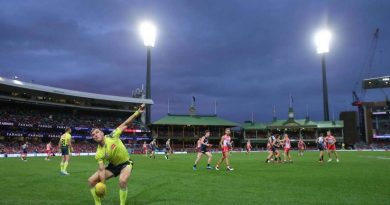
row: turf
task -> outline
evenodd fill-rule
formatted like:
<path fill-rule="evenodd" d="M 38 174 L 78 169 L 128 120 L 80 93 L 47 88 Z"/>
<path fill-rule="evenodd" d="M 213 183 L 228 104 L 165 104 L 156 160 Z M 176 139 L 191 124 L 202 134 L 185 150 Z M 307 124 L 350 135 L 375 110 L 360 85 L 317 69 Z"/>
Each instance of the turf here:
<path fill-rule="evenodd" d="M 128 187 L 128 195 L 127 204 L 264 204 L 344 204 L 390 204 L 390 152 L 339 152 L 341 161 L 321 164 L 317 162 L 317 152 L 306 152 L 304 157 L 297 157 L 297 153 L 293 151 L 294 163 L 288 164 L 264 164 L 266 153 L 252 153 L 248 156 L 243 153 L 232 153 L 231 162 L 235 169 L 232 173 L 224 170 L 205 170 L 206 158 L 202 159 L 196 172 L 192 170 L 192 165 L 195 158 L 195 154 L 175 155 L 168 161 L 161 155 L 154 160 L 139 155 L 131 157 L 135 160 L 134 169 Z M 7 205 L 79 205 L 94 204 L 87 184 L 87 179 L 97 168 L 95 161 L 92 157 L 72 157 L 68 170 L 72 175 L 64 176 L 59 175 L 59 164 L 60 158 L 56 157 L 50 161 L 46 161 L 41 158 L 29 158 L 26 163 L 17 158 L 6 158 L 0 159 L 0 205 Z M 108 195 L 102 200 L 104 205 L 112 204 L 119 205 L 118 179 L 114 178 L 107 182 Z M 222 155 L 216 153 L 213 160 L 214 164 Z"/>

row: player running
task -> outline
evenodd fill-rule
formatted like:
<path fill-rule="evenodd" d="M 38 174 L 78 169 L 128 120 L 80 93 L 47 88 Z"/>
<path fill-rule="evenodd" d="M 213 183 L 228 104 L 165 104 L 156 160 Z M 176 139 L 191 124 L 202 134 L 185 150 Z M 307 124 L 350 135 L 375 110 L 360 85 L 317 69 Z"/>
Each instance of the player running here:
<path fill-rule="evenodd" d="M 193 170 L 197 170 L 197 164 L 201 158 L 203 153 L 204 154 L 207 156 L 208 156 L 207 166 L 206 169 L 212 169 L 212 167 L 210 165 L 212 158 L 212 154 L 207 149 L 213 145 L 209 144 L 208 139 L 210 135 L 210 131 L 208 130 L 206 130 L 205 133 L 205 135 L 201 137 L 198 141 L 199 149 L 197 149 L 198 153 L 197 154 L 197 158 L 193 166 Z"/>
<path fill-rule="evenodd" d="M 319 158 L 319 162 L 323 163 L 324 158 L 323 156 L 324 152 L 323 154 L 325 147 L 325 140 L 322 133 L 321 133 L 319 137 L 316 140 L 317 146 L 318 148 L 320 153 Z"/>
<path fill-rule="evenodd" d="M 146 141 L 144 141 L 143 146 L 143 152 L 145 155 L 145 157 L 147 157 L 148 149 L 147 147 L 149 146 L 147 145 Z"/>
<path fill-rule="evenodd" d="M 28 150 L 28 142 L 26 141 L 22 146 L 21 160 L 26 161 L 27 161 L 27 156 L 28 152 L 27 148 Z"/>
<path fill-rule="evenodd" d="M 94 141 L 98 143 L 98 145 L 96 153 L 95 158 L 98 164 L 98 170 L 88 179 L 90 190 L 96 205 L 101 205 L 101 198 L 96 195 L 95 185 L 100 182 L 105 183 L 105 181 L 113 177 L 117 177 L 119 174 L 119 187 L 120 205 L 125 205 L 128 190 L 127 189 L 127 183 L 132 171 L 133 163 L 130 158 L 127 150 L 125 146 L 120 139 L 120 136 L 123 130 L 125 130 L 143 111 L 145 105 L 143 103 L 138 110 L 112 132 L 108 135 L 104 135 L 104 134 L 101 130 L 97 128 L 93 128 L 91 132 L 92 137 Z M 104 166 L 107 161 L 109 163 L 107 167 Z"/>
<path fill-rule="evenodd" d="M 58 146 L 58 150 L 61 150 L 62 158 L 60 165 L 60 174 L 65 175 L 69 175 L 68 171 L 67 173 L 67 168 L 70 158 L 70 153 L 71 153 L 73 149 L 71 141 L 71 128 L 69 127 L 68 126 L 65 130 L 65 132 L 60 138 Z"/>
<path fill-rule="evenodd" d="M 156 140 L 157 139 L 153 139 L 151 143 L 149 144 L 151 151 L 149 158 L 152 158 L 152 156 L 154 160 L 155 158 L 155 151 L 157 147 Z"/>
<path fill-rule="evenodd" d="M 45 159 L 46 161 L 50 161 L 50 157 L 52 154 L 52 144 L 50 140 L 49 143 L 46 144 L 46 153 L 47 155 Z"/>
<path fill-rule="evenodd" d="M 284 139 L 280 142 L 283 144 L 284 150 L 284 160 L 285 164 L 287 161 L 286 159 L 287 157 L 289 161 L 287 162 L 292 162 L 292 159 L 290 153 L 291 146 L 291 142 L 288 136 L 288 134 L 284 134 Z"/>
<path fill-rule="evenodd" d="M 252 147 L 250 140 L 248 140 L 246 144 L 246 152 L 247 156 L 251 151 Z"/>
<path fill-rule="evenodd" d="M 304 154 L 304 150 L 306 149 L 306 145 L 302 138 L 300 138 L 298 142 L 298 156 L 303 156 Z"/>
<path fill-rule="evenodd" d="M 218 170 L 219 170 L 219 165 L 225 160 L 226 160 L 226 164 L 228 172 L 229 171 L 233 171 L 234 169 L 230 167 L 229 158 L 229 152 L 231 148 L 232 144 L 231 136 L 231 132 L 230 128 L 226 128 L 225 131 L 225 135 L 222 136 L 220 141 L 220 145 L 222 149 L 222 157 L 218 162 L 216 165 L 215 169 Z"/>
<path fill-rule="evenodd" d="M 336 145 L 335 147 L 336 140 L 334 136 L 333 135 L 332 136 L 330 131 L 327 131 L 327 136 L 325 137 L 325 141 L 327 145 L 327 147 L 329 158 L 328 162 L 331 162 L 332 160 L 331 154 L 332 152 L 335 157 L 336 157 L 336 161 L 339 162 L 338 153 L 337 155 L 336 149 Z"/>
<path fill-rule="evenodd" d="M 166 142 L 165 157 L 168 161 L 169 159 L 169 155 L 171 154 L 171 150 L 170 137 Z"/>

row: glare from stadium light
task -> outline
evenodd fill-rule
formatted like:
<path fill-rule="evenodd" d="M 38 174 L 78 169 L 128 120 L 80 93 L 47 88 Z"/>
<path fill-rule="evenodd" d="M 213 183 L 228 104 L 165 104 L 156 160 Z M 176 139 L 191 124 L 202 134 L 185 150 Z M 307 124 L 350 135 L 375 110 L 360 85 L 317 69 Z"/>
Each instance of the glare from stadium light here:
<path fill-rule="evenodd" d="M 140 26 L 140 32 L 142 39 L 143 37 L 144 45 L 148 47 L 153 47 L 155 46 L 156 34 L 156 29 L 155 25 L 149 22 L 142 22 Z"/>
<path fill-rule="evenodd" d="M 386 77 L 387 78 L 383 78 L 382 81 L 390 81 L 390 78 Z"/>
<path fill-rule="evenodd" d="M 5 80 L 1 77 L 0 76 L 0 81 L 4 81 Z"/>
<path fill-rule="evenodd" d="M 318 32 L 315 35 L 314 40 L 315 38 L 315 43 L 317 47 L 317 53 L 319 54 L 328 53 L 329 51 L 329 47 L 330 41 L 332 36 L 330 31 L 326 30 L 322 30 Z"/>

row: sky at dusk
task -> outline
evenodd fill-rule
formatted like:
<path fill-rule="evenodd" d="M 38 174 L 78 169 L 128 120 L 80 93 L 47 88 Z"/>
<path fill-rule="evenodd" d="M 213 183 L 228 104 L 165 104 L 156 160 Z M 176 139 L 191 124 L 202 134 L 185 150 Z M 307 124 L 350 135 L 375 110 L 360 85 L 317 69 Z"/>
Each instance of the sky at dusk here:
<path fill-rule="evenodd" d="M 223 118 L 237 122 L 251 119 L 252 111 L 255 121 L 267 122 L 272 120 L 274 105 L 279 119 L 286 119 L 289 103 L 289 94 L 293 96 L 293 102 L 296 118 L 305 118 L 307 108 L 312 120 L 323 120 L 321 59 L 314 45 L 314 33 L 326 24 L 333 34 L 329 52 L 326 56 L 330 116 L 337 119 L 340 111 L 357 109 L 351 106 L 352 91 L 356 90 L 365 101 L 384 100 L 384 94 L 390 96 L 390 89 L 361 91 L 361 78 L 390 75 L 390 0 L 336 0 L 332 1 L 304 0 L 228 0 L 224 1 L 188 0 L 167 0 L 151 1 L 145 0 L 111 1 L 27 0 L 0 0 L 0 76 L 10 78 L 16 75 L 23 81 L 81 91 L 130 97 L 133 90 L 146 83 L 146 50 L 138 31 L 139 23 L 143 20 L 153 21 L 157 27 L 157 44 L 152 50 L 152 98 L 155 103 L 152 107 L 152 121 L 157 120 L 167 114 L 167 104 L 169 99 L 171 113 L 187 113 L 194 95 L 198 114 L 213 114 L 215 101 L 217 101 L 217 114 Z M 368 69 L 371 41 L 376 28 L 380 29 L 379 37 L 372 70 Z"/>

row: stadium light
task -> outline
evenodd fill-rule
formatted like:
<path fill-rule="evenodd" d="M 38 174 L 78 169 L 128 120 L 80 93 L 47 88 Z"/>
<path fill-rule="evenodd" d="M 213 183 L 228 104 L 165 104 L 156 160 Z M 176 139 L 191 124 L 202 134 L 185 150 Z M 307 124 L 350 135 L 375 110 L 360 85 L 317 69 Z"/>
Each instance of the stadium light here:
<path fill-rule="evenodd" d="M 147 99 L 151 99 L 151 48 L 155 46 L 156 34 L 156 28 L 153 23 L 147 22 L 142 22 L 140 25 L 140 33 L 143 39 L 144 44 L 147 48 L 147 63 L 146 84 L 146 97 Z M 145 122 L 148 126 L 151 122 L 151 107 L 148 103 L 148 105 L 146 105 L 146 117 Z"/>
<path fill-rule="evenodd" d="M 315 41 L 317 48 L 317 52 L 318 54 L 327 53 L 329 52 L 329 46 L 331 38 L 331 32 L 325 29 L 320 31 L 315 35 Z"/>
<path fill-rule="evenodd" d="M 147 47 L 153 47 L 155 46 L 156 34 L 156 28 L 153 23 L 147 22 L 142 22 L 140 26 L 140 32 L 144 42 L 144 45 Z"/>
<path fill-rule="evenodd" d="M 329 47 L 330 41 L 332 36 L 330 31 L 326 29 L 323 29 L 315 34 L 314 40 L 317 47 L 317 53 L 322 55 L 321 56 L 322 68 L 322 73 L 323 93 L 323 103 L 324 119 L 325 121 L 329 121 L 329 116 L 328 95 L 327 86 L 326 71 L 325 54 L 329 52 Z"/>

